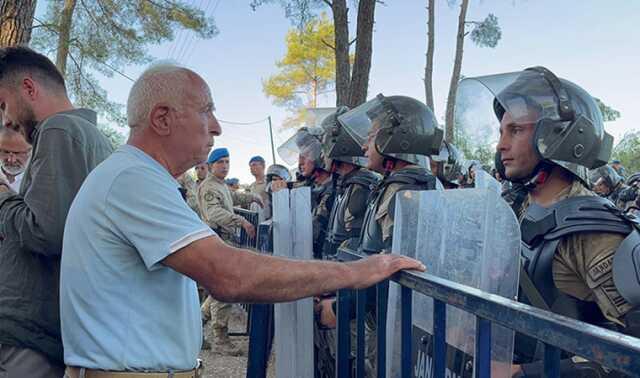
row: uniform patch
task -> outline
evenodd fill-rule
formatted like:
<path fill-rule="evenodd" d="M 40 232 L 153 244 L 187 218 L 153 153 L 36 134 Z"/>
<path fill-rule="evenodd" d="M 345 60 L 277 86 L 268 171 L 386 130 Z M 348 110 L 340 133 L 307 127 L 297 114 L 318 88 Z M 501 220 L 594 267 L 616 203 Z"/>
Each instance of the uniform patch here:
<path fill-rule="evenodd" d="M 614 254 L 609 255 L 604 257 L 592 264 L 589 268 L 588 272 L 589 276 L 593 282 L 597 282 L 604 276 L 611 273 Z"/>
<path fill-rule="evenodd" d="M 210 192 L 207 192 L 204 196 L 205 201 L 209 202 L 213 200 L 214 198 L 214 194 Z"/>

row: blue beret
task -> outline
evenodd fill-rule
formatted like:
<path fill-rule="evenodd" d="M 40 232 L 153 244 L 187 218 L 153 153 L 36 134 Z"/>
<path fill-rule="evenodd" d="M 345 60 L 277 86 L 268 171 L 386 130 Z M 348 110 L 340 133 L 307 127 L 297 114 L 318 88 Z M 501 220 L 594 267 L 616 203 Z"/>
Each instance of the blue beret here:
<path fill-rule="evenodd" d="M 211 153 L 208 158 L 207 163 L 210 164 L 214 163 L 220 159 L 225 157 L 229 157 L 229 152 L 227 148 L 215 148 Z"/>
<path fill-rule="evenodd" d="M 254 162 L 260 162 L 264 164 L 265 162 L 264 158 L 260 156 L 255 156 L 250 159 L 249 164 L 253 163 Z"/>
<path fill-rule="evenodd" d="M 225 182 L 228 185 L 235 185 L 239 184 L 239 179 L 235 178 L 228 178 L 230 179 L 226 179 Z"/>
<path fill-rule="evenodd" d="M 620 160 L 614 160 L 616 159 L 612 160 L 611 164 L 621 164 Z"/>

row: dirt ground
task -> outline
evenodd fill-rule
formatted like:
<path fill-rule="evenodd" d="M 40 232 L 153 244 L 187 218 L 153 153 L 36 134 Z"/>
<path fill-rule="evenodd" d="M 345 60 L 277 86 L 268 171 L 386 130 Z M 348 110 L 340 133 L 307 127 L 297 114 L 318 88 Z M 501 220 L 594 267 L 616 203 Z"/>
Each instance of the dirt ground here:
<path fill-rule="evenodd" d="M 203 360 L 204 366 L 204 377 L 209 378 L 227 378 L 246 377 L 247 356 L 235 357 L 225 356 L 218 354 L 213 350 L 202 350 L 199 357 Z M 234 306 L 233 313 L 230 322 L 230 332 L 243 332 L 246 326 L 246 315 L 239 306 Z M 248 355 L 248 337 L 245 336 L 231 337 L 233 342 L 237 345 Z M 270 359 L 267 377 L 271 378 L 275 378 L 274 359 L 273 353 Z M 208 340 L 212 336 L 211 322 L 208 322 L 204 331 Z"/>

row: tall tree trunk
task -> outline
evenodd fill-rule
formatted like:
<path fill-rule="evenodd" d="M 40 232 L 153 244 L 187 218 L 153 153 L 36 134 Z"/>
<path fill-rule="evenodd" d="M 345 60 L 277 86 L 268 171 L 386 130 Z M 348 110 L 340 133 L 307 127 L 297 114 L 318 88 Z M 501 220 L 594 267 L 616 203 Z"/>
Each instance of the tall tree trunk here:
<path fill-rule="evenodd" d="M 58 47 L 57 51 L 56 64 L 57 68 L 59 69 L 63 76 L 66 75 L 66 67 L 68 55 L 69 53 L 70 37 L 72 25 L 73 14 L 76 4 L 76 0 L 64 0 L 64 5 L 61 14 L 59 28 L 58 27 L 59 32 Z"/>
<path fill-rule="evenodd" d="M 374 19 L 376 0 L 360 0 L 358 7 L 356 45 L 356 49 L 352 75 L 351 79 L 349 97 L 349 106 L 353 108 L 365 102 L 367 97 L 368 84 L 371 65 L 372 51 L 372 43 Z"/>
<path fill-rule="evenodd" d="M 463 0 L 461 6 L 459 17 L 455 58 L 454 65 L 447 102 L 446 115 L 445 119 L 446 127 L 445 139 L 449 142 L 454 143 L 454 122 L 455 102 L 460 78 L 463 53 L 463 49 L 465 34 L 465 23 L 469 0 Z"/>
<path fill-rule="evenodd" d="M 435 113 L 433 94 L 433 72 L 434 50 L 434 32 L 435 28 L 434 24 L 435 14 L 435 0 L 428 0 L 428 22 L 427 24 L 428 28 L 427 35 L 428 39 L 427 44 L 426 61 L 424 82 L 425 86 L 425 97 L 427 106 Z"/>
<path fill-rule="evenodd" d="M 332 10 L 334 23 L 335 45 L 336 75 L 336 106 L 348 105 L 349 101 L 349 90 L 351 77 L 349 55 L 349 38 L 348 15 L 348 9 L 346 4 L 346 0 L 332 0 Z"/>
<path fill-rule="evenodd" d="M 19 1 L 13 0 L 0 0 L 0 47 L 20 45 L 28 45 L 30 41 L 34 14 L 36 6 L 37 0 L 23 0 Z"/>

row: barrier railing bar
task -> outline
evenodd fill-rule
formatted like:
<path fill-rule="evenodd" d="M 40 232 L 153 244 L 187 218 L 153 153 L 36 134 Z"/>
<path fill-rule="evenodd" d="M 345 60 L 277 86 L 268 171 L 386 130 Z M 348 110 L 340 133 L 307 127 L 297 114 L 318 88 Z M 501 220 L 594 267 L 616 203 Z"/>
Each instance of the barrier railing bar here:
<path fill-rule="evenodd" d="M 491 378 L 491 322 L 476 315 L 476 337 L 475 354 L 475 378 Z"/>
<path fill-rule="evenodd" d="M 377 374 L 378 378 L 385 378 L 386 372 L 386 325 L 389 284 L 389 280 L 385 280 L 376 285 L 376 330 L 377 352 Z"/>
<path fill-rule="evenodd" d="M 350 325 L 351 302 L 353 290 L 344 289 L 337 292 L 337 343 L 336 368 L 335 370 L 338 377 L 350 377 L 350 358 L 351 354 Z"/>
<path fill-rule="evenodd" d="M 434 377 L 439 378 L 445 378 L 446 362 L 446 315 L 446 303 L 440 300 L 434 299 L 433 319 L 434 319 L 433 329 L 434 335 L 433 341 L 434 359 Z"/>
<path fill-rule="evenodd" d="M 553 346 L 545 343 L 544 346 L 544 378 L 560 378 L 560 359 L 561 353 L 560 349 Z"/>
<path fill-rule="evenodd" d="M 393 276 L 392 281 L 438 300 L 445 301 L 449 304 L 490 321 L 538 339 L 543 338 L 545 342 L 558 348 L 575 354 L 591 361 L 634 376 L 640 369 L 640 340 L 632 337 L 608 330 L 517 302 L 473 288 L 436 277 L 428 274 L 402 271 Z"/>
<path fill-rule="evenodd" d="M 364 365 L 365 357 L 365 316 L 366 306 L 365 308 L 366 300 L 366 289 L 356 290 L 356 362 L 355 360 L 356 368 L 356 378 L 365 378 L 365 363 Z"/>
<path fill-rule="evenodd" d="M 413 291 L 410 289 L 405 287 L 401 287 L 401 340 L 401 374 L 402 378 L 412 378 L 412 299 Z"/>

